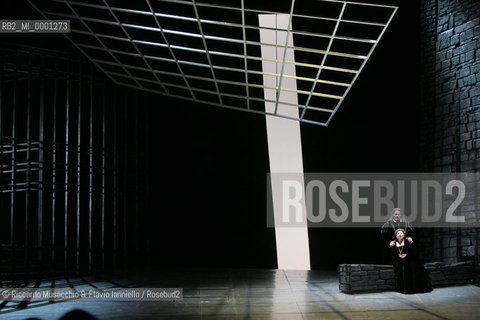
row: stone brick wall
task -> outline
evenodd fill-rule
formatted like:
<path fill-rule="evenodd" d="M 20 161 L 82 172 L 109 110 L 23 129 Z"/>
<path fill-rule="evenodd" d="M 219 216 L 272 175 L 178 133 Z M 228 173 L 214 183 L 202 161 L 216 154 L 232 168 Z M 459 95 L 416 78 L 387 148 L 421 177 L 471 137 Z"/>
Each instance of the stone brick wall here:
<path fill-rule="evenodd" d="M 339 288 L 342 292 L 350 294 L 366 292 L 374 292 L 391 291 L 395 290 L 395 277 L 392 265 L 349 264 L 340 264 L 338 268 L 339 278 Z M 425 268 L 430 278 L 433 287 L 439 287 L 475 283 L 476 275 L 474 268 L 474 263 L 470 261 L 447 264 L 440 262 L 426 263 Z"/>
<path fill-rule="evenodd" d="M 395 283 L 393 267 L 392 265 L 382 265 L 360 264 L 340 264 L 338 268 L 339 278 L 339 288 L 341 292 L 348 293 L 372 292 L 387 291 L 391 291 L 395 289 Z"/>
<path fill-rule="evenodd" d="M 480 1 L 472 0 L 422 0 L 421 5 L 420 53 L 421 57 L 420 138 L 420 170 L 424 172 L 476 172 L 480 170 Z M 434 229 L 432 230 L 422 230 L 419 242 L 424 260 L 452 263 L 464 260 L 475 260 L 478 269 L 480 269 L 479 229 Z M 478 216 L 480 209 L 476 203 L 472 208 Z"/>
<path fill-rule="evenodd" d="M 426 263 L 425 267 L 428 273 L 433 287 L 452 286 L 452 285 L 471 284 L 476 281 L 476 276 L 474 268 L 474 265 L 472 261 L 467 261 L 465 262 L 460 262 L 452 264 L 445 264 L 440 262 Z"/>

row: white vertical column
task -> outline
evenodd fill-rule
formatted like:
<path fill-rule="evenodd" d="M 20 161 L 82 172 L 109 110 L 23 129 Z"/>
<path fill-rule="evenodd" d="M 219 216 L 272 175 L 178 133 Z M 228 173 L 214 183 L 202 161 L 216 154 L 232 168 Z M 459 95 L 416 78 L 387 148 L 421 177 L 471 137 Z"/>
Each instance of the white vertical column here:
<path fill-rule="evenodd" d="M 303 190 L 305 190 L 303 180 L 303 166 L 300 129 L 300 125 L 298 121 L 266 115 L 266 123 L 270 170 L 272 177 L 272 186 L 274 185 L 275 175 L 285 173 L 295 173 L 302 177 L 301 182 Z M 278 265 L 278 269 L 289 269 L 310 270 L 310 265 L 308 235 L 304 196 L 300 202 L 302 209 L 302 222 L 295 222 L 295 227 L 280 226 L 280 219 L 283 213 L 282 202 L 282 188 L 272 187 L 272 192 Z M 261 43 L 266 44 L 279 45 L 275 46 L 261 45 L 262 58 L 277 60 L 281 62 L 262 60 L 263 72 L 280 74 L 282 69 L 282 61 L 285 54 L 285 61 L 294 61 L 294 50 L 285 48 L 288 33 L 288 46 L 293 46 L 293 39 L 292 34 L 288 32 L 261 28 L 273 28 L 288 29 L 290 16 L 286 14 L 267 14 L 259 15 L 260 35 Z M 285 75 L 295 76 L 295 67 L 293 63 L 283 65 L 283 72 L 284 76 L 281 81 L 281 88 L 296 89 L 296 78 L 285 77 Z M 299 118 L 299 108 L 278 103 L 277 114 Z M 281 91 L 279 101 L 297 104 L 298 99 L 297 92 Z M 280 77 L 265 75 L 263 76 L 264 86 L 276 88 L 280 82 Z M 265 99 L 276 101 L 276 90 L 264 88 Z M 266 112 L 275 113 L 275 103 L 265 102 Z"/>

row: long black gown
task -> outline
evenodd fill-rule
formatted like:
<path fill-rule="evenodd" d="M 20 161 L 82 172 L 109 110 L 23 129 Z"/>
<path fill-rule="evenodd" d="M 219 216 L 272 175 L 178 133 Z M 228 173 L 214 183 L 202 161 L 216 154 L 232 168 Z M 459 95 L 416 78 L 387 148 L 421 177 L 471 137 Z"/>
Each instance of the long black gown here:
<path fill-rule="evenodd" d="M 407 294 L 418 293 L 424 293 L 432 291 L 432 287 L 427 273 L 422 263 L 419 259 L 414 245 L 405 240 L 405 244 L 403 248 L 395 246 L 391 248 L 396 282 L 396 290 L 401 293 Z M 408 255 L 402 259 L 398 255 L 400 252 Z"/>

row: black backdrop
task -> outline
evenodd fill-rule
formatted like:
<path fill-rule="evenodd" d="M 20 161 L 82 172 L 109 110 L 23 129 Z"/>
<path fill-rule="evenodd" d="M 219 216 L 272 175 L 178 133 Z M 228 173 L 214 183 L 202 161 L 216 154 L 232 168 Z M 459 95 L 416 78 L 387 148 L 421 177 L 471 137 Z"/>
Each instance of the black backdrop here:
<path fill-rule="evenodd" d="M 162 266 L 276 268 L 274 230 L 266 227 L 266 175 L 269 169 L 264 118 L 261 116 L 152 95 L 146 95 L 149 131 L 150 190 L 152 262 Z M 301 128 L 305 172 L 416 172 L 418 159 L 419 57 L 418 35 L 419 1 L 403 1 L 390 27 L 328 128 L 305 124 Z M 382 263 L 379 229 L 309 229 L 312 269 L 336 268 L 339 263 Z M 61 35 L 32 36 L 18 35 L 3 40 L 76 52 Z M 24 4 L 7 1 L 2 3 L 2 19 L 38 18 L 36 14 Z"/>
<path fill-rule="evenodd" d="M 156 159 L 161 167 L 154 174 L 159 184 L 156 191 L 161 197 L 151 205 L 158 208 L 158 260 L 188 266 L 258 267 L 276 268 L 274 231 L 266 227 L 266 173 L 269 169 L 264 117 L 185 102 L 171 102 L 162 98 L 151 120 L 158 130 L 152 130 L 150 145 L 158 150 Z M 418 40 L 418 1 L 409 1 L 400 3 L 400 8 L 390 27 L 328 128 L 305 124 L 301 125 L 304 168 L 305 172 L 416 172 L 418 164 L 419 53 Z M 312 269 L 336 268 L 339 263 L 383 263 L 382 246 L 379 229 L 310 228 L 309 233 Z M 184 109 L 170 108 L 174 103 L 182 105 Z M 162 185 L 166 185 L 166 193 L 160 189 Z M 168 199 L 161 203 L 160 198 Z"/>

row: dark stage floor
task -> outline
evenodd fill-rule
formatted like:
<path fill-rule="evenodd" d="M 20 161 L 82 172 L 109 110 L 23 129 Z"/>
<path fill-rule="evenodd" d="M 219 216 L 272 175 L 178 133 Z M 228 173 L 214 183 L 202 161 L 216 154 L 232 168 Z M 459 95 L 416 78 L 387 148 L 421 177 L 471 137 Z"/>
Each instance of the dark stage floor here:
<path fill-rule="evenodd" d="M 36 301 L 8 302 L 4 300 L 0 303 L 0 319 L 58 319 L 68 312 L 76 309 L 87 312 L 96 319 L 284 319 L 289 320 L 306 319 L 477 319 L 480 312 L 480 288 L 472 285 L 436 289 L 429 294 L 404 295 L 392 292 L 350 295 L 339 292 L 337 273 L 330 271 L 300 271 L 227 269 L 189 270 L 178 269 L 174 270 L 153 270 L 120 275 L 49 280 L 37 283 L 37 287 L 73 288 L 77 290 L 100 288 L 183 288 L 183 299 L 178 301 L 107 301 L 76 299 L 68 299 L 56 302 Z"/>

